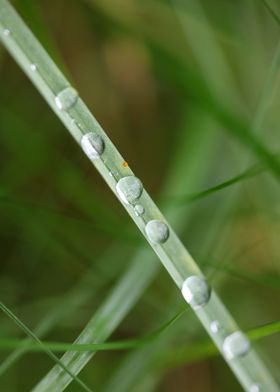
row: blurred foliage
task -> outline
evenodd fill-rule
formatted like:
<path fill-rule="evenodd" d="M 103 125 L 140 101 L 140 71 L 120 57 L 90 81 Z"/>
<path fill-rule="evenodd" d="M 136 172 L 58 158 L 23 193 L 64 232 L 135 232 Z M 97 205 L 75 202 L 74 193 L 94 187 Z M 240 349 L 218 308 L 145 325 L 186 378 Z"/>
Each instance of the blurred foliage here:
<path fill-rule="evenodd" d="M 279 72 L 280 66 L 279 25 L 280 5 L 276 0 L 203 1 L 157 0 L 16 0 L 14 5 L 50 53 L 71 79 L 94 114 L 152 195 L 167 209 L 170 204 L 181 214 L 188 214 L 181 237 L 204 271 L 210 276 L 226 304 L 244 329 L 251 329 L 280 319 L 279 306 L 280 295 L 279 198 Z M 1 46 L 0 51 L 0 214 L 1 266 L 0 285 L 1 299 L 33 331 L 45 317 L 64 311 L 64 317 L 51 316 L 50 327 L 44 337 L 47 341 L 72 342 L 99 306 L 108 292 L 126 271 L 136 250 L 144 242 L 118 203 L 22 72 Z M 106 351 L 99 353 L 81 374 L 81 379 L 95 390 L 134 391 L 237 391 L 242 390 L 220 357 L 199 356 L 199 346 L 207 343 L 205 333 L 189 311 L 146 347 L 125 351 Z M 113 335 L 111 340 L 135 339 L 152 333 L 174 316 L 183 303 L 167 274 L 161 270 L 143 294 L 140 300 Z M 54 363 L 43 353 L 27 353 L 3 372 L 0 381 L 0 390 L 26 392 L 43 377 Z M 274 334 L 256 343 L 274 372 L 279 362 L 280 335 Z M 0 330 L 1 338 L 24 338 L 23 334 L 13 322 L 1 313 Z M 189 344 L 197 349 L 181 362 L 176 362 L 180 345 L 186 351 Z M 188 168 L 192 165 L 198 167 L 193 187 L 188 186 Z M 167 178 L 180 178 L 185 187 L 164 186 Z M 189 145 L 181 152 L 182 137 L 189 139 Z M 72 383 L 67 390 L 80 391 L 80 386 Z M 5 360 L 7 353 L 1 350 L 1 360 Z"/>

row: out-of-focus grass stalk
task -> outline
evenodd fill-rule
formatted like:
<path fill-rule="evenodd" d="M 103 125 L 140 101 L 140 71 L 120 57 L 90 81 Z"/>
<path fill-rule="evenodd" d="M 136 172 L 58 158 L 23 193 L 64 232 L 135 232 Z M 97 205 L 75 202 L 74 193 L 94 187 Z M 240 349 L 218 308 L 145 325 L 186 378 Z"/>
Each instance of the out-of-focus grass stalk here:
<path fill-rule="evenodd" d="M 0 0 L 0 32 L 3 43 L 33 82 L 78 143 L 82 145 L 85 152 L 92 161 L 109 186 L 116 195 L 158 256 L 177 285 L 182 291 L 184 297 L 194 310 L 209 334 L 245 389 L 249 391 L 257 386 L 272 391 L 277 391 L 278 389 L 267 369 L 251 347 L 248 339 L 238 328 L 236 324 L 214 291 L 206 281 L 198 267 L 136 177 L 110 140 L 74 90 L 6 0 Z M 100 329 L 112 308 L 110 308 L 100 315 Z M 121 287 L 129 298 L 131 287 Z M 116 296 L 115 307 L 121 306 Z"/>
<path fill-rule="evenodd" d="M 44 346 L 43 342 L 13 313 L 10 309 L 1 302 L 0 303 L 0 309 L 12 320 L 18 325 L 21 330 L 25 332 L 32 340 L 36 342 L 39 347 L 54 361 L 58 363 L 61 368 L 63 368 L 66 373 L 74 380 L 85 390 L 88 392 L 92 392 L 92 390 L 64 365 L 50 349 Z"/>
<path fill-rule="evenodd" d="M 21 339 L 11 338 L 6 338 L 0 339 L 0 350 L 8 350 L 16 348 L 22 348 L 28 352 L 44 352 L 46 348 L 54 352 L 61 352 L 69 350 L 78 352 L 93 351 L 95 352 L 100 351 L 125 350 L 142 347 L 150 344 L 151 341 L 155 340 L 163 333 L 178 319 L 185 313 L 185 309 L 177 314 L 157 331 L 148 336 L 132 339 L 113 341 L 102 343 L 79 344 L 75 343 L 58 342 L 46 341 L 42 341 L 43 346 L 33 341 L 26 341 Z M 280 321 L 276 321 L 263 326 L 258 327 L 251 330 L 247 331 L 248 336 L 250 336 L 252 340 L 258 340 L 276 334 L 280 332 Z M 188 361 L 192 361 L 192 358 L 197 359 L 196 354 L 199 352 L 201 358 L 207 357 L 208 352 L 205 348 L 205 342 L 193 345 L 192 350 L 188 351 L 189 345 L 184 349 L 188 356 Z M 213 353 L 219 353 L 215 345 L 211 342 L 213 349 Z M 199 347 L 203 347 L 203 349 L 197 348 Z"/>
<path fill-rule="evenodd" d="M 105 284 L 104 280 L 96 280 L 96 265 L 89 270 L 73 288 L 60 299 L 56 301 L 56 306 L 53 307 L 38 324 L 33 331 L 36 336 L 40 338 L 44 337 L 48 333 L 64 318 L 74 314 L 76 310 L 92 297 L 96 291 L 101 289 L 102 283 Z M 26 351 L 24 347 L 20 347 L 10 354 L 0 365 L 0 378 Z M 116 245 L 111 247 L 99 260 L 101 265 L 106 265 L 116 253 L 120 247 Z M 31 341 L 31 338 L 27 338 L 24 342 L 27 343 Z M 106 274 L 108 279 L 108 271 Z"/>

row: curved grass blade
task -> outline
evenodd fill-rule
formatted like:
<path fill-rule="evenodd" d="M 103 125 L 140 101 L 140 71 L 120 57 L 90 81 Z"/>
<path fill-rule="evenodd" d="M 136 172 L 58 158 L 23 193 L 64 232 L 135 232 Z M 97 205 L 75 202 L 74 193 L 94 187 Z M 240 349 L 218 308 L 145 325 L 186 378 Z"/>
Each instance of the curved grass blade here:
<path fill-rule="evenodd" d="M 19 349 L 23 349 L 28 352 L 45 352 L 46 348 L 54 352 L 61 352 L 66 351 L 81 352 L 94 351 L 92 352 L 103 351 L 114 351 L 127 350 L 141 348 L 148 345 L 152 342 L 159 338 L 161 334 L 186 312 L 186 310 L 180 312 L 164 325 L 160 329 L 149 336 L 135 339 L 130 339 L 121 341 L 115 341 L 104 343 L 99 343 L 83 344 L 42 341 L 44 347 L 32 342 L 26 342 L 20 339 L 10 338 L 7 337 L 0 340 L 0 350 L 4 351 L 17 348 Z M 219 355 L 219 352 L 216 346 L 208 340 L 203 342 L 187 346 L 179 349 L 176 355 L 176 351 L 172 354 L 168 353 L 168 356 L 164 357 L 163 362 L 165 364 L 169 367 L 171 362 L 175 366 L 191 363 L 199 359 L 199 360 L 207 358 L 212 355 Z M 276 321 L 245 331 L 252 341 L 256 341 L 280 333 L 280 321 Z M 177 361 L 173 361 L 175 357 Z"/>
<path fill-rule="evenodd" d="M 170 368 L 177 367 L 184 364 L 188 364 L 214 356 L 218 355 L 218 351 L 211 341 L 204 341 L 199 343 L 198 343 L 184 347 L 178 350 L 174 349 L 166 355 L 161 358 L 158 362 L 157 366 L 166 368 Z M 255 341 L 271 336 L 280 332 L 280 321 L 276 321 L 264 325 L 259 327 L 254 328 L 246 332 L 250 339 Z"/>
<path fill-rule="evenodd" d="M 69 376 L 79 384 L 83 389 L 84 390 L 88 392 L 92 392 L 92 390 L 76 376 L 70 371 L 67 368 L 52 352 L 52 351 L 45 347 L 43 343 L 37 336 L 37 335 L 32 332 L 17 316 L 1 302 L 0 303 L 0 309 L 12 320 L 17 324 L 19 328 L 27 334 L 32 340 L 36 342 L 36 345 L 40 346 L 40 348 L 66 372 L 67 372 Z"/>
<path fill-rule="evenodd" d="M 260 165 L 255 165 L 233 177 L 219 184 L 209 188 L 203 191 L 191 194 L 166 197 L 167 201 L 175 203 L 175 205 L 180 205 L 202 199 L 212 194 L 229 187 L 233 185 L 262 173 L 266 169 Z"/>
<path fill-rule="evenodd" d="M 70 292 L 65 293 L 64 297 L 56 301 L 56 306 L 47 313 L 45 317 L 41 320 L 35 328 L 34 331 L 37 337 L 42 338 L 48 333 L 63 319 L 73 313 L 87 301 L 94 296 L 96 291 L 101 289 L 105 281 L 101 279 L 96 279 L 96 267 L 94 264 L 90 269 L 74 287 Z M 25 354 L 25 350 L 23 346 L 10 354 L 0 365 L 0 377 L 18 360 Z M 106 266 L 111 258 L 118 254 L 119 246 L 115 245 L 110 248 L 100 259 L 100 266 Z M 112 267 L 105 272 L 107 279 L 117 272 Z M 28 337 L 22 344 L 27 344 L 32 340 Z"/>
<path fill-rule="evenodd" d="M 20 339 L 12 338 L 7 337 L 0 339 L 0 350 L 20 349 L 26 352 L 44 352 L 46 348 L 54 352 L 61 352 L 65 351 L 82 352 L 91 351 L 95 352 L 100 351 L 123 350 L 127 350 L 146 346 L 156 339 L 176 322 L 182 315 L 186 313 L 186 309 L 179 312 L 169 320 L 156 331 L 144 337 L 114 342 L 98 343 L 69 343 L 53 342 L 41 341 L 44 346 L 40 346 L 36 343 Z"/>
<path fill-rule="evenodd" d="M 115 329 L 126 314 L 133 306 L 139 297 L 155 275 L 158 265 L 156 261 L 146 249 L 142 249 L 138 254 L 129 268 L 107 297 L 102 305 L 83 330 L 80 335 L 75 341 L 76 344 L 90 343 L 98 343 L 106 340 Z M 33 390 L 35 392 L 52 390 L 54 392 L 64 390 L 72 381 L 68 374 L 56 365 L 39 383 Z M 67 351 L 60 360 L 77 375 L 89 361 L 96 352 L 88 351 L 82 353 L 71 351 Z"/>
<path fill-rule="evenodd" d="M 249 341 L 238 331 L 238 327 L 214 291 L 208 285 L 198 267 L 145 190 L 128 166 L 124 165 L 125 161 L 77 94 L 49 57 L 6 0 L 0 0 L 0 15 L 1 37 L 4 44 L 34 83 L 53 109 L 69 130 L 78 143 L 81 143 L 83 148 L 111 189 L 123 204 L 129 214 L 154 250 L 177 285 L 182 291 L 186 301 L 190 303 L 196 314 L 217 346 L 227 362 L 245 389 L 249 391 L 254 384 L 258 383 L 271 391 L 278 390 L 277 386 L 266 368 L 250 345 Z M 223 120 L 233 125 L 232 129 L 244 140 L 250 144 L 279 176 L 280 168 L 269 151 L 248 132 L 247 128 L 216 106 L 216 114 Z M 135 214 L 134 203 L 136 199 L 144 208 L 145 214 L 141 217 Z M 192 300 L 194 294 L 193 290 L 198 291 L 204 300 L 202 307 Z M 216 334 L 211 327 L 212 320 L 218 320 L 222 327 L 222 332 Z M 236 338 L 243 356 L 232 354 L 235 350 L 232 345 Z M 100 325 L 104 324 L 104 315 L 101 315 Z M 114 306 L 121 306 L 118 302 Z M 126 292 L 127 297 L 131 292 Z"/>

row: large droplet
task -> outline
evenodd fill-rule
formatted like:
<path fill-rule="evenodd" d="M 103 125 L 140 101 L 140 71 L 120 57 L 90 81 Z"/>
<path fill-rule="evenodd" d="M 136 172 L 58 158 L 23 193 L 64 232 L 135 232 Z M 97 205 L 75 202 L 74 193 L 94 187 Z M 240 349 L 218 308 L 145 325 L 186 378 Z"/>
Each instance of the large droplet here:
<path fill-rule="evenodd" d="M 187 303 L 191 305 L 195 309 L 206 305 L 210 298 L 211 294 L 211 290 L 209 286 L 204 277 L 194 275 L 196 276 L 191 276 L 186 279 L 183 284 L 182 289 L 182 293 Z"/>
<path fill-rule="evenodd" d="M 55 103 L 59 110 L 67 110 L 73 106 L 77 102 L 78 98 L 78 94 L 76 90 L 71 87 L 67 87 L 58 94 L 55 98 Z"/>
<path fill-rule="evenodd" d="M 250 348 L 250 342 L 246 336 L 241 331 L 237 331 L 226 337 L 223 344 L 223 350 L 225 355 L 229 360 L 234 358 L 241 357 L 247 354 Z"/>
<path fill-rule="evenodd" d="M 98 159 L 102 154 L 104 151 L 105 146 L 102 137 L 92 132 L 90 132 L 82 136 L 81 142 L 81 146 L 87 156 L 92 160 Z"/>
<path fill-rule="evenodd" d="M 158 220 L 152 220 L 147 223 L 147 224 L 145 228 L 146 233 L 150 241 L 154 242 L 155 243 L 162 243 L 166 242 L 169 236 L 169 229 L 167 225 L 163 222 Z"/>
<path fill-rule="evenodd" d="M 119 180 L 116 186 L 116 190 L 119 196 L 124 203 L 129 204 L 136 202 L 140 197 L 142 193 L 143 189 L 143 186 L 140 180 L 134 176 L 126 176 L 128 177 L 124 177 Z"/>

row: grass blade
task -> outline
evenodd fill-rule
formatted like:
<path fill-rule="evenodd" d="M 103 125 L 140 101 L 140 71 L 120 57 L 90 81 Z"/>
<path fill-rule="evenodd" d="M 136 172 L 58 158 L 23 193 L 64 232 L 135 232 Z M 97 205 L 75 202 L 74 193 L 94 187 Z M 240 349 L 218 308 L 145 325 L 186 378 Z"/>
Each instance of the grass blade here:
<path fill-rule="evenodd" d="M 118 325 L 143 293 L 148 284 L 154 279 L 159 269 L 159 265 L 152 254 L 147 251 L 145 247 L 141 247 L 136 253 L 131 262 L 131 265 L 128 270 L 116 285 L 111 294 L 100 307 L 97 312 L 78 338 L 76 342 L 84 341 L 84 343 L 103 342 Z M 180 148 L 180 154 L 177 155 L 177 159 L 172 162 L 174 167 L 170 169 L 170 177 L 166 184 L 166 188 L 172 187 L 181 191 L 192 186 L 198 181 L 204 169 L 199 163 L 199 160 L 194 160 L 193 153 L 200 157 L 205 157 L 209 152 L 213 138 L 203 132 L 205 124 L 209 125 L 208 118 L 203 118 L 203 116 L 199 116 L 201 124 L 196 121 L 193 126 L 195 130 L 190 140 L 183 131 L 183 137 L 178 144 Z M 52 388 L 56 388 L 60 391 L 65 389 L 72 380 L 68 375 L 57 371 L 57 368 L 53 368 L 45 377 L 36 388 L 38 392 L 44 389 L 44 385 L 52 385 Z M 77 373 L 85 366 L 95 353 L 84 356 L 76 352 L 75 359 L 69 364 L 69 355 L 67 352 L 62 358 L 63 363 L 68 363 L 72 370 Z M 182 228 L 186 224 L 190 212 L 187 208 L 184 215 L 172 206 L 168 206 L 167 211 L 167 215 L 175 222 L 178 229 Z M 114 308 L 115 298 L 121 290 L 125 281 L 127 281 L 126 286 L 130 285 L 132 291 L 129 296 L 129 302 L 125 291 L 119 302 L 122 304 L 119 308 Z M 103 313 L 109 307 L 112 309 L 110 315 L 104 322 L 99 334 L 94 332 L 98 326 L 99 315 Z M 190 146 L 190 153 L 188 156 L 188 160 L 187 180 L 180 175 L 180 168 L 186 175 L 185 160 L 185 149 Z M 133 270 L 138 271 L 138 273 L 132 273 Z M 103 334 L 105 329 L 108 334 Z M 112 324 L 112 319 L 116 321 Z"/>
<path fill-rule="evenodd" d="M 233 185 L 257 175 L 261 173 L 266 169 L 259 165 L 255 165 L 237 175 L 219 184 L 209 188 L 203 191 L 191 194 L 166 197 L 167 200 L 176 204 L 176 205 L 180 205 L 202 199 L 208 196 L 221 190 L 229 187 Z"/>
<path fill-rule="evenodd" d="M 1 302 L 0 303 L 0 309 L 12 320 L 18 325 L 20 329 L 26 333 L 34 341 L 35 341 L 38 346 L 40 346 L 41 350 L 43 351 L 53 360 L 66 372 L 67 372 L 69 376 L 79 384 L 83 389 L 84 390 L 88 392 L 92 392 L 92 390 L 86 386 L 83 382 L 70 371 L 67 368 L 52 352 L 52 351 L 45 347 L 43 343 L 14 313 Z"/>
<path fill-rule="evenodd" d="M 0 350 L 4 351 L 17 348 L 32 352 L 44 352 L 46 348 L 54 352 L 72 351 L 75 352 L 84 352 L 91 351 L 96 352 L 98 351 L 127 350 L 144 347 L 159 338 L 161 334 L 186 312 L 186 309 L 177 314 L 157 331 L 150 335 L 150 336 L 120 341 L 115 341 L 97 344 L 99 343 L 84 344 L 57 342 L 42 341 L 43 347 L 35 343 L 22 341 L 21 339 L 8 338 L 0 339 Z M 210 345 L 213 349 L 213 353 L 219 354 L 219 352 L 212 342 L 211 345 L 208 341 L 192 346 L 189 345 L 184 349 L 188 356 L 189 360 L 182 359 L 180 364 L 188 363 L 192 362 L 192 359 L 198 359 L 197 354 L 199 351 L 199 360 L 207 357 L 209 353 L 208 348 Z M 280 321 L 276 321 L 250 330 L 246 332 L 251 339 L 255 341 L 271 336 L 280 332 Z"/>
<path fill-rule="evenodd" d="M 206 282 L 198 267 L 147 193 L 105 133 L 74 90 L 49 57 L 6 0 L 0 0 L 0 15 L 1 37 L 4 44 L 33 82 L 78 143 L 81 143 L 84 150 L 111 189 L 116 195 L 158 256 L 177 285 L 181 289 L 186 300 L 190 304 L 209 334 L 245 389 L 249 391 L 255 383 L 261 384 L 263 388 L 273 391 L 278 389 L 269 373 L 253 349 L 250 350 L 248 340 L 238 331 L 238 327 L 218 297 Z M 280 166 L 271 153 L 250 134 L 245 126 L 208 99 L 218 118 L 229 125 L 236 135 L 252 148 L 280 176 Z M 136 200 L 144 209 L 145 213 L 142 217 L 135 213 L 134 207 Z M 214 332 L 210 324 L 214 320 L 218 320 L 222 327 L 219 333 Z M 113 311 L 110 307 L 100 314 L 100 326 L 104 326 L 104 319 L 108 310 Z M 123 286 L 120 294 L 122 298 L 124 291 L 128 298 L 131 292 L 126 290 L 131 287 Z M 203 298 L 203 302 L 196 303 L 194 293 L 199 293 L 199 298 Z M 241 345 L 240 352 L 235 350 L 234 344 Z M 115 306 L 123 305 L 116 301 Z"/>

